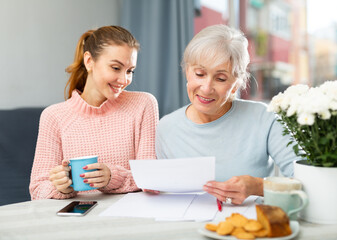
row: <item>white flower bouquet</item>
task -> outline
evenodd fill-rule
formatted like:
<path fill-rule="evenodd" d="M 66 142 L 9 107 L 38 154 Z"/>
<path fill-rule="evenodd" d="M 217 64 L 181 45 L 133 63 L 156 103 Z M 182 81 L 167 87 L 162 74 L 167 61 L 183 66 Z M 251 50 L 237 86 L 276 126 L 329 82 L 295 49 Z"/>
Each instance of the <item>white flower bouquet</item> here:
<path fill-rule="evenodd" d="M 280 117 L 279 121 L 284 124 L 284 135 L 291 134 L 291 140 L 288 145 L 294 143 L 294 150 L 297 155 L 302 157 L 308 161 L 310 165 L 328 167 L 337 167 L 337 81 L 328 81 L 318 87 L 314 87 L 310 88 L 306 85 L 298 85 L 290 86 L 284 93 L 280 93 L 274 97 L 268 107 L 268 111 L 272 111 L 278 114 Z"/>

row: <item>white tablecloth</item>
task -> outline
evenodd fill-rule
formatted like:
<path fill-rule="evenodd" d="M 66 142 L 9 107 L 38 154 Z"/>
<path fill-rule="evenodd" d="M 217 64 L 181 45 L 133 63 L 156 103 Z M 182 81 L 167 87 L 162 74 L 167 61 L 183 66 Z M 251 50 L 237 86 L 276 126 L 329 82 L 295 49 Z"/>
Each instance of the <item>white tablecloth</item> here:
<path fill-rule="evenodd" d="M 202 228 L 205 223 L 199 222 L 157 222 L 152 219 L 136 218 L 98 217 L 98 215 L 124 195 L 116 195 L 96 193 L 92 194 L 80 195 L 74 199 L 60 200 L 39 200 L 7 205 L 0 207 L 0 240 L 11 239 L 32 239 L 36 240 L 41 239 L 56 240 L 73 239 L 101 239 L 150 240 L 173 240 L 177 239 L 182 240 L 196 240 L 200 239 L 205 240 L 210 239 L 201 235 L 197 232 L 198 228 Z M 337 225 L 318 225 L 300 221 L 300 234 L 294 239 L 317 240 L 337 240 Z M 84 217 L 61 217 L 56 215 L 57 211 L 73 200 L 98 200 L 98 205 Z"/>

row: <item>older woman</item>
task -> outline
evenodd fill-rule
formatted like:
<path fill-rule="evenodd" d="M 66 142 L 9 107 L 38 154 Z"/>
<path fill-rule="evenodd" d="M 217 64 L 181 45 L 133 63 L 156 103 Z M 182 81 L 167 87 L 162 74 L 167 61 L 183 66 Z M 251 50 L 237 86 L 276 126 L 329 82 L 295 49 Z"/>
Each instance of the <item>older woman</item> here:
<path fill-rule="evenodd" d="M 266 105 L 258 102 L 235 99 L 235 95 L 238 90 L 246 87 L 249 76 L 246 69 L 249 62 L 249 55 L 247 50 L 248 42 L 244 35 L 239 31 L 223 25 L 214 25 L 204 29 L 195 36 L 188 45 L 183 56 L 182 67 L 186 74 L 188 95 L 191 103 L 162 118 L 157 128 L 156 143 L 156 149 L 157 159 L 208 156 L 216 156 L 216 179 L 205 184 L 203 189 L 220 200 L 235 204 L 240 204 L 250 195 L 263 195 L 263 178 L 273 174 L 274 164 L 278 165 L 283 175 L 292 177 L 293 173 L 292 161 L 297 160 L 291 146 L 286 147 L 290 139 L 282 135 L 282 126 L 276 119 L 275 115 L 266 111 Z"/>

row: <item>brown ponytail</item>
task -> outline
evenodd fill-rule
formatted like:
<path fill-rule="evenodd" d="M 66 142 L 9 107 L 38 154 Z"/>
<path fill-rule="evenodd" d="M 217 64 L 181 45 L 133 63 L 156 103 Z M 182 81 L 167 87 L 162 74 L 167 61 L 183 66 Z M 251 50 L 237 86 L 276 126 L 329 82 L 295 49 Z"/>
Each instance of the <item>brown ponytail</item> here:
<path fill-rule="evenodd" d="M 104 48 L 114 44 L 119 46 L 125 44 L 132 48 L 139 50 L 139 45 L 138 41 L 134 38 L 130 32 L 123 28 L 118 26 L 107 26 L 96 29 L 98 30 L 90 30 L 83 34 L 78 41 L 75 53 L 74 62 L 66 68 L 66 72 L 70 73 L 69 81 L 68 79 L 64 92 L 65 94 L 65 99 L 71 98 L 73 90 L 77 89 L 82 92 L 86 83 L 87 77 L 88 74 L 84 64 L 84 54 L 87 50 L 91 55 L 93 60 L 97 60 L 101 53 Z"/>

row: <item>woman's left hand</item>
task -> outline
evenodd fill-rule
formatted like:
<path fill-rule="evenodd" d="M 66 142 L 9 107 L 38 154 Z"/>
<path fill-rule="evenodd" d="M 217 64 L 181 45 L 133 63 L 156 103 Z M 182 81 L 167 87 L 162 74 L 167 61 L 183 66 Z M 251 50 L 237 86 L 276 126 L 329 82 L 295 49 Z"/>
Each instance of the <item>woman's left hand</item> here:
<path fill-rule="evenodd" d="M 224 182 L 210 181 L 205 184 L 203 190 L 214 196 L 218 199 L 223 202 L 230 202 L 233 204 L 242 204 L 247 197 L 251 195 L 255 195 L 262 196 L 263 194 L 263 179 L 261 178 L 254 177 L 248 175 L 236 176 Z"/>
<path fill-rule="evenodd" d="M 111 174 L 111 172 L 109 168 L 103 163 L 96 163 L 92 164 L 89 164 L 86 166 L 82 168 L 86 170 L 91 170 L 95 169 L 97 171 L 89 172 L 79 175 L 84 179 L 83 182 L 89 184 L 90 184 L 91 187 L 100 188 L 107 186 L 110 180 Z"/>

